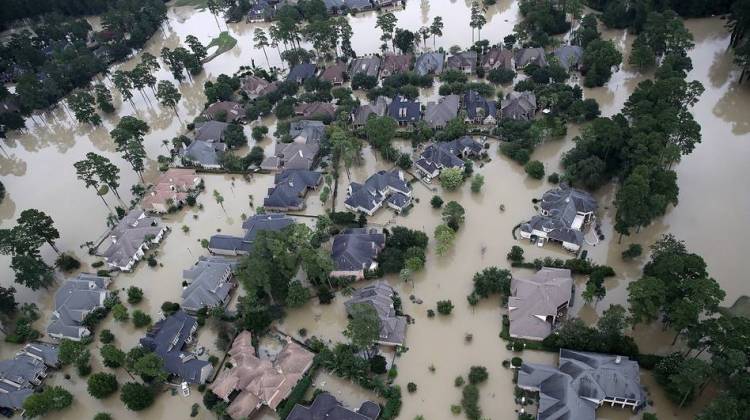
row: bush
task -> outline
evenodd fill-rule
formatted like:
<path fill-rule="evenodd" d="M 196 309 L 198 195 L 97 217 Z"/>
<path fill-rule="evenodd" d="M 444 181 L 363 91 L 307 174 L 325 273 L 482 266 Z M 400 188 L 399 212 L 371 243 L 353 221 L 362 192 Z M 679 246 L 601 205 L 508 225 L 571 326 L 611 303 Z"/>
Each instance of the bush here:
<path fill-rule="evenodd" d="M 511 250 L 507 255 L 507 260 L 509 260 L 513 262 L 520 262 L 524 260 L 524 249 L 519 246 L 516 245 L 512 246 Z"/>
<path fill-rule="evenodd" d="M 487 80 L 495 84 L 507 84 L 512 82 L 516 75 L 514 71 L 508 69 L 502 68 L 490 70 L 487 76 Z"/>
<path fill-rule="evenodd" d="M 100 332 L 99 336 L 101 343 L 106 344 L 112 343 L 114 341 L 115 337 L 113 333 L 108 329 L 104 329 Z"/>
<path fill-rule="evenodd" d="M 68 254 L 63 253 L 59 255 L 55 262 L 55 266 L 62 272 L 68 272 L 73 271 L 79 269 L 81 265 L 79 261 L 74 257 Z"/>
<path fill-rule="evenodd" d="M 134 286 L 132 286 L 127 289 L 127 300 L 129 304 L 133 305 L 137 304 L 141 302 L 143 297 L 143 290 Z"/>
<path fill-rule="evenodd" d="M 621 255 L 623 260 L 630 260 L 635 258 L 641 255 L 643 250 L 641 245 L 639 244 L 630 244 L 628 248 L 624 251 L 623 251 Z"/>
<path fill-rule="evenodd" d="M 376 355 L 370 359 L 370 369 L 373 373 L 378 374 L 383 374 L 387 372 L 387 362 L 385 358 L 381 355 Z"/>
<path fill-rule="evenodd" d="M 166 316 L 169 316 L 180 310 L 180 305 L 177 303 L 166 301 L 161 305 L 161 309 L 162 313 Z"/>
<path fill-rule="evenodd" d="M 431 200 L 430 203 L 432 207 L 432 208 L 437 209 L 441 208 L 444 202 L 442 198 L 438 195 L 434 195 Z"/>
<path fill-rule="evenodd" d="M 551 174 L 550 174 L 547 179 L 548 182 L 554 184 L 558 184 L 560 180 L 559 174 L 555 172 Z"/>
<path fill-rule="evenodd" d="M 118 387 L 118 383 L 115 375 L 106 373 L 100 373 L 102 372 L 91 375 L 87 382 L 88 388 L 88 392 L 93 398 L 102 399 L 108 397 L 117 391 Z"/>
<path fill-rule="evenodd" d="M 513 357 L 511 360 L 511 365 L 516 368 L 521 366 L 523 362 L 521 358 L 519 357 Z"/>
<path fill-rule="evenodd" d="M 407 385 L 407 389 L 409 393 L 413 393 L 417 391 L 417 386 L 415 383 L 411 382 L 410 381 Z"/>
<path fill-rule="evenodd" d="M 526 173 L 531 177 L 538 180 L 543 178 L 545 172 L 543 163 L 539 161 L 535 160 L 534 161 L 530 161 L 526 164 L 524 168 Z"/>
<path fill-rule="evenodd" d="M 443 188 L 449 191 L 453 191 L 457 189 L 462 184 L 464 179 L 464 175 L 462 170 L 458 168 L 448 168 L 442 170 L 439 176 L 440 183 Z"/>
<path fill-rule="evenodd" d="M 471 185 L 471 191 L 474 193 L 479 193 L 484 183 L 484 178 L 481 174 L 477 174 L 472 178 Z"/>
<path fill-rule="evenodd" d="M 488 373 L 486 368 L 482 366 L 471 366 L 469 376 L 468 374 L 469 384 L 476 385 L 485 381 L 488 379 Z"/>
<path fill-rule="evenodd" d="M 470 420 L 480 420 L 482 416 L 481 415 L 481 410 L 478 405 L 479 397 L 479 393 L 478 388 L 474 385 L 470 384 L 465 386 L 463 390 L 462 395 L 461 405 L 467 418 Z"/>
<path fill-rule="evenodd" d="M 398 375 L 398 371 L 396 365 L 392 365 L 392 367 L 388 370 L 388 374 L 387 375 L 390 380 L 394 380 Z"/>
<path fill-rule="evenodd" d="M 442 315 L 449 315 L 452 311 L 454 307 L 454 306 L 451 301 L 452 300 L 442 300 L 437 302 L 437 311 Z"/>
<path fill-rule="evenodd" d="M 450 409 L 451 409 L 452 414 L 457 415 L 458 415 L 461 413 L 462 409 L 460 405 L 453 404 Z"/>
<path fill-rule="evenodd" d="M 402 169 L 405 170 L 409 169 L 412 165 L 413 163 L 408 153 L 401 153 L 396 163 L 397 166 Z"/>
<path fill-rule="evenodd" d="M 93 418 L 93 420 L 112 420 L 112 416 L 110 414 L 103 412 L 99 412 L 101 413 L 97 413 Z"/>
<path fill-rule="evenodd" d="M 147 326 L 151 324 L 152 320 L 150 316 L 144 312 L 140 310 L 136 309 L 133 313 L 133 323 L 136 328 L 142 328 Z"/>
<path fill-rule="evenodd" d="M 462 387 L 465 383 L 465 381 L 463 377 L 461 376 L 457 376 L 454 380 L 454 386 L 457 387 Z"/>
<path fill-rule="evenodd" d="M 430 309 L 429 310 L 428 308 L 427 313 L 428 318 L 432 318 L 436 315 L 435 314 L 434 310 Z"/>
<path fill-rule="evenodd" d="M 152 405 L 154 401 L 154 394 L 151 388 L 140 383 L 130 382 L 123 385 L 120 397 L 121 400 L 127 408 L 133 411 L 140 411 Z"/>

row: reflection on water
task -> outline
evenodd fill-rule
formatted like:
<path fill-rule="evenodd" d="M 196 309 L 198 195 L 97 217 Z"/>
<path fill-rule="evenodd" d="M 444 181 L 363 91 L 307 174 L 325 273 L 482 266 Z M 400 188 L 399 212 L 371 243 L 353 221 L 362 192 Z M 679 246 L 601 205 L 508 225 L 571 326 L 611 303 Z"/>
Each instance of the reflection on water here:
<path fill-rule="evenodd" d="M 480 386 L 483 415 L 495 419 L 514 419 L 511 375 L 500 363 L 513 356 L 498 337 L 502 310 L 497 299 L 490 299 L 471 309 L 466 301 L 473 273 L 489 265 L 506 266 L 505 255 L 512 245 L 521 244 L 529 258 L 568 255 L 554 246 L 539 248 L 513 241 L 510 230 L 533 213 L 532 200 L 550 187 L 545 182 L 529 180 L 520 166 L 498 155 L 493 144 L 490 163 L 475 170 L 486 177 L 484 192 L 473 195 L 466 186 L 458 192 L 442 194 L 445 200 L 458 200 L 466 209 L 467 224 L 460 231 L 452 254 L 438 259 L 431 244 L 426 268 L 409 285 L 388 277 L 403 299 L 405 312 L 416 318 L 407 335 L 408 352 L 399 358 L 398 385 L 415 382 L 419 392 L 405 395 L 401 418 L 410 420 L 420 413 L 429 419 L 448 418 L 450 405 L 460 402 L 460 390 L 453 386 L 454 377 L 465 374 L 472 364 L 487 366 L 491 380 Z M 631 243 L 649 244 L 666 231 L 686 240 L 690 249 L 704 256 L 713 275 L 727 291 L 727 303 L 750 291 L 750 285 L 742 281 L 744 238 L 750 236 L 750 195 L 745 188 L 732 188 L 741 180 L 750 148 L 750 84 L 736 86 L 738 72 L 726 47 L 728 35 L 720 19 L 689 20 L 687 26 L 695 35 L 696 48 L 691 52 L 694 68 L 688 77 L 702 81 L 707 90 L 692 112 L 703 128 L 703 143 L 678 165 L 681 204 L 651 226 L 619 243 L 612 229 L 614 187 L 607 187 L 596 193 L 602 208 L 600 218 L 606 239 L 588 252 L 593 261 L 615 267 L 618 276 L 605 282 L 608 297 L 594 305 L 585 304 L 579 295 L 572 311 L 591 323 L 609 304 L 626 302 L 627 284 L 638 276 L 643 259 L 624 265 L 619 254 Z M 157 175 L 156 157 L 165 152 L 161 142 L 184 132 L 184 124 L 146 92 L 148 100 L 136 93 L 131 105 L 114 92 L 117 115 L 105 116 L 102 128 L 77 125 L 62 106 L 34 117 L 24 132 L 11 134 L 0 152 L 0 175 L 8 193 L 0 208 L 0 224 L 7 228 L 25 208 L 37 208 L 51 215 L 60 231 L 59 248 L 74 251 L 87 267 L 95 260 L 80 250 L 79 245 L 104 233 L 107 210 L 93 192 L 76 179 L 72 164 L 91 151 L 104 155 L 120 167 L 123 198 L 128 201 L 137 176 L 115 151 L 108 134 L 122 115 L 136 115 L 152 127 L 145 140 L 148 157 L 146 179 L 153 181 Z M 205 253 L 198 241 L 218 231 L 239 235 L 242 214 L 251 215 L 250 194 L 257 205 L 273 182 L 272 176 L 257 176 L 249 182 L 228 176 L 206 175 L 207 192 L 198 197 L 204 209 L 193 208 L 165 218 L 172 230 L 158 250 L 159 267 L 140 266 L 134 273 L 117 276 L 112 287 L 122 290 L 133 284 L 144 289 L 146 297 L 137 307 L 156 317 L 163 301 L 180 299 L 181 271 Z M 252 62 L 265 63 L 264 53 L 251 47 L 254 27 L 268 28 L 269 24 L 221 24 L 238 40 L 237 47 L 206 64 L 204 73 L 177 85 L 183 97 L 177 109 L 183 121 L 191 121 L 204 107 L 203 83 Z M 437 48 L 470 44 L 469 0 L 432 2 L 414 0 L 395 12 L 400 26 L 415 30 L 442 15 L 445 25 L 443 37 L 435 39 Z M 169 9 L 169 20 L 147 45 L 146 50 L 157 57 L 162 47 L 174 48 L 191 33 L 205 44 L 220 33 L 211 13 L 184 7 Z M 338 296 L 331 306 L 312 304 L 292 311 L 280 327 L 295 336 L 302 327 L 312 334 L 339 342 L 345 324 L 344 297 Z M 89 397 L 84 382 L 73 372 L 69 381 L 57 372 L 50 383 L 64 385 L 76 394 L 74 406 L 57 416 L 63 419 L 91 418 L 98 411 L 109 411 L 116 418 L 131 418 L 116 396 L 100 402 Z M 584 95 L 600 102 L 603 116 L 616 114 L 643 76 L 624 65 L 605 88 L 584 89 Z M 414 184 L 414 196 L 419 202 L 408 216 L 397 216 L 384 209 L 371 220 L 380 224 L 395 223 L 432 232 L 441 215 L 427 204 L 434 193 L 422 184 Z M 519 18 L 517 2 L 504 0 L 489 8 L 481 37 L 495 43 L 511 32 Z M 358 54 L 375 52 L 381 43 L 374 30 L 375 11 L 348 17 L 354 29 L 352 45 Z M 139 417 L 154 419 L 167 417 L 186 418 L 193 403 L 201 401 L 199 392 L 187 398 L 165 395 Z M 573 146 L 571 140 L 580 130 L 573 125 L 564 139 L 548 141 L 537 149 L 532 158 L 542 160 L 548 172 L 559 171 L 559 157 Z M 655 325 L 636 329 L 633 334 L 645 352 L 670 352 L 671 337 Z M 649 374 L 643 374 L 660 419 L 691 417 L 699 406 L 680 411 L 665 401 Z M 362 182 L 375 171 L 392 167 L 365 147 L 363 164 L 351 169 L 352 180 Z M 107 319 L 102 327 L 116 331 L 118 345 L 126 349 L 136 344 L 143 332 Z M 19 301 L 32 301 L 49 314 L 53 290 L 31 291 L 17 285 Z M 451 299 L 457 307 L 449 317 L 426 318 L 426 310 L 442 299 Z M 603 30 L 626 54 L 634 37 L 622 31 Z M 0 282 L 4 287 L 13 283 L 7 256 L 0 257 Z M 556 363 L 554 354 L 526 352 L 521 356 L 530 361 Z M 216 353 L 211 327 L 202 329 L 199 342 Z M 322 212 L 322 204 L 313 193 L 307 199 L 309 215 Z M 601 410 L 600 418 L 615 419 L 629 418 L 627 411 Z M 211 198 L 211 191 L 217 188 L 225 198 L 225 212 Z M 276 143 L 270 135 L 258 144 L 269 153 Z M 267 125 L 272 134 L 277 121 L 269 116 L 256 124 Z M 437 97 L 438 85 L 423 91 L 424 99 Z M 54 260 L 54 252 L 47 245 L 41 250 L 46 261 Z M 118 67 L 131 70 L 139 60 L 138 55 Z M 281 66 L 277 52 L 268 51 L 272 66 Z M 17 348 L 3 343 L 0 355 L 12 354 Z M 350 386 L 341 398 L 360 397 Z M 168 71 L 161 68 L 156 77 L 172 80 Z M 407 299 L 412 294 L 425 302 L 420 305 Z M 408 142 L 397 142 L 398 149 L 409 150 Z M 43 330 L 48 316 L 43 316 L 37 327 Z M 342 175 L 339 186 L 345 188 L 349 181 Z M 202 408 L 198 418 L 212 417 Z M 344 197 L 339 193 L 337 207 L 342 208 Z M 464 341 L 467 333 L 474 335 L 471 344 Z M 579 287 L 586 279 L 576 278 Z M 274 418 L 265 411 L 262 418 Z"/>

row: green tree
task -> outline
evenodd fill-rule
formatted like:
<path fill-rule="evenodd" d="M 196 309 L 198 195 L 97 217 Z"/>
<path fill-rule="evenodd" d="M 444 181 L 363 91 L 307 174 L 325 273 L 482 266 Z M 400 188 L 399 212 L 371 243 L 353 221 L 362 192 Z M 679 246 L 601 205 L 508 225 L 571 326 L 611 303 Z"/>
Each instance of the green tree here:
<path fill-rule="evenodd" d="M 127 300 L 129 304 L 133 305 L 137 304 L 141 302 L 143 297 L 143 290 L 135 286 L 130 286 L 127 290 Z"/>
<path fill-rule="evenodd" d="M 112 307 L 112 311 L 113 317 L 116 321 L 123 322 L 127 321 L 129 318 L 129 316 L 127 308 L 123 305 L 119 303 Z"/>
<path fill-rule="evenodd" d="M 475 174 L 471 182 L 471 191 L 475 193 L 480 193 L 481 189 L 484 184 L 484 178 L 483 176 L 479 174 Z"/>
<path fill-rule="evenodd" d="M 365 132 L 368 142 L 375 148 L 382 151 L 391 145 L 392 140 L 396 134 L 396 123 L 392 118 L 385 116 L 381 117 L 375 116 L 376 117 L 369 118 L 365 126 Z"/>
<path fill-rule="evenodd" d="M 394 31 L 396 27 L 397 22 L 397 18 L 392 12 L 388 12 L 382 14 L 377 17 L 375 27 L 380 29 L 383 32 L 380 38 L 383 43 L 380 49 L 385 50 L 389 49 L 387 45 L 389 41 L 392 42 L 394 37 L 393 36 Z M 395 44 L 393 48 L 395 52 Z"/>
<path fill-rule="evenodd" d="M 437 311 L 442 315 L 449 315 L 452 311 L 454 309 L 454 305 L 452 304 L 451 300 L 447 299 L 449 300 L 441 300 L 437 301 Z"/>
<path fill-rule="evenodd" d="M 379 338 L 381 325 L 380 320 L 373 306 L 362 303 L 352 305 L 349 309 L 350 317 L 344 335 L 349 338 L 353 346 L 368 353 Z"/>
<path fill-rule="evenodd" d="M 526 173 L 531 177 L 535 179 L 539 180 L 543 178 L 545 173 L 544 166 L 542 162 L 535 160 L 527 162 L 524 168 Z"/>
<path fill-rule="evenodd" d="M 140 411 L 152 405 L 155 398 L 153 390 L 148 386 L 133 382 L 129 382 L 122 386 L 120 398 L 121 400 L 129 410 L 136 411 Z"/>
<path fill-rule="evenodd" d="M 36 250 L 27 254 L 13 255 L 11 262 L 11 267 L 15 273 L 15 282 L 23 285 L 33 290 L 38 290 L 40 287 L 47 288 L 54 282 L 53 273 L 53 269 L 43 261 L 41 257 Z"/>
<path fill-rule="evenodd" d="M 441 208 L 444 202 L 442 198 L 438 195 L 434 195 L 431 200 L 430 203 L 432 207 L 432 208 L 437 209 Z"/>
<path fill-rule="evenodd" d="M 606 41 L 597 39 L 590 42 L 584 50 L 583 59 L 583 65 L 587 70 L 585 75 L 584 84 L 587 87 L 592 87 L 603 86 L 610 79 L 612 72 L 612 67 L 620 65 L 622 61 L 622 55 L 617 49 L 611 40 Z"/>
<path fill-rule="evenodd" d="M 509 271 L 495 267 L 488 267 L 479 272 L 475 273 L 473 277 L 473 293 L 482 298 L 487 298 L 494 294 L 500 294 L 505 297 L 510 296 L 510 291 L 511 275 Z"/>
<path fill-rule="evenodd" d="M 123 99 L 129 101 L 134 107 L 134 104 L 132 100 L 133 96 L 131 89 L 133 88 L 132 83 L 130 79 L 125 72 L 121 70 L 118 70 L 114 72 L 112 79 L 114 86 L 120 93 Z"/>
<path fill-rule="evenodd" d="M 289 289 L 287 297 L 286 302 L 288 306 L 294 308 L 303 306 L 310 298 L 310 293 L 308 289 L 303 286 L 299 281 L 292 281 L 289 285 Z"/>
<path fill-rule="evenodd" d="M 468 376 L 469 383 L 473 385 L 477 385 L 484 382 L 488 379 L 489 375 L 486 367 L 482 366 L 471 366 Z"/>
<path fill-rule="evenodd" d="M 95 99 L 88 91 L 78 91 L 70 94 L 66 100 L 68 107 L 70 107 L 74 114 L 76 120 L 82 123 L 88 123 L 94 126 L 101 125 L 102 121 L 101 117 L 96 112 L 94 105 L 96 104 Z"/>
<path fill-rule="evenodd" d="M 270 69 L 270 62 L 267 55 L 266 48 L 269 44 L 268 38 L 263 29 L 257 27 L 254 32 L 253 40 L 255 49 L 262 49 L 268 65 Z"/>
<path fill-rule="evenodd" d="M 440 256 L 446 255 L 452 247 L 456 237 L 456 233 L 451 227 L 446 224 L 439 224 L 435 229 L 434 235 L 436 242 L 436 253 Z"/>
<path fill-rule="evenodd" d="M 59 232 L 55 226 L 52 218 L 43 212 L 35 209 L 27 209 L 22 211 L 17 221 L 17 226 L 13 229 L 18 231 L 14 235 L 17 239 L 21 239 L 29 243 L 33 243 L 33 248 L 38 248 L 42 242 L 46 242 L 54 249 L 56 253 L 60 254 L 60 250 L 56 247 L 55 242 L 60 237 Z"/>
<path fill-rule="evenodd" d="M 125 362 L 126 354 L 121 350 L 112 344 L 105 344 L 100 348 L 100 353 L 104 366 L 114 369 L 124 366 Z"/>
<path fill-rule="evenodd" d="M 24 417 L 32 418 L 45 415 L 52 411 L 57 411 L 62 410 L 70 406 L 73 401 L 73 396 L 66 390 L 63 387 L 57 386 L 45 387 L 43 391 L 39 393 L 33 393 L 23 401 Z"/>
<path fill-rule="evenodd" d="M 104 399 L 116 392 L 118 388 L 118 383 L 115 375 L 106 373 L 95 373 L 88 378 L 87 385 L 88 393 L 93 397 L 99 399 Z"/>
<path fill-rule="evenodd" d="M 179 119 L 179 115 L 176 107 L 180 100 L 182 96 L 172 82 L 164 80 L 158 82 L 156 93 L 156 97 L 159 101 L 162 106 L 166 106 L 172 108 L 175 114 Z"/>
<path fill-rule="evenodd" d="M 147 326 L 151 324 L 152 320 L 150 316 L 139 309 L 135 309 L 132 314 L 133 323 L 136 328 L 142 328 Z"/>
<path fill-rule="evenodd" d="M 454 201 L 449 201 L 444 207 L 441 215 L 443 222 L 453 229 L 454 231 L 458 231 L 459 226 L 464 223 L 465 219 L 465 210 L 458 202 Z"/>
<path fill-rule="evenodd" d="M 487 22 L 484 16 L 484 11 L 479 2 L 480 1 L 474 0 L 471 5 L 470 21 L 469 25 L 472 29 L 472 45 L 474 42 L 474 30 L 476 29 L 478 33 L 478 40 L 481 41 L 481 29 Z"/>
<path fill-rule="evenodd" d="M 202 61 L 208 56 L 207 49 L 198 39 L 198 38 L 193 35 L 189 35 L 185 37 L 185 42 L 193 54 L 197 61 Z"/>
<path fill-rule="evenodd" d="M 443 21 L 441 16 L 435 16 L 430 27 L 430 31 L 433 37 L 433 49 L 435 46 L 435 38 L 444 36 L 442 30 L 444 27 Z"/>
<path fill-rule="evenodd" d="M 458 168 L 449 168 L 443 169 L 440 173 L 439 178 L 441 185 L 445 190 L 452 191 L 458 189 L 463 182 L 464 178 L 463 171 Z"/>
<path fill-rule="evenodd" d="M 416 38 L 415 33 L 405 29 L 397 28 L 395 31 L 394 41 L 393 39 L 394 44 L 401 52 L 403 54 L 413 51 Z"/>

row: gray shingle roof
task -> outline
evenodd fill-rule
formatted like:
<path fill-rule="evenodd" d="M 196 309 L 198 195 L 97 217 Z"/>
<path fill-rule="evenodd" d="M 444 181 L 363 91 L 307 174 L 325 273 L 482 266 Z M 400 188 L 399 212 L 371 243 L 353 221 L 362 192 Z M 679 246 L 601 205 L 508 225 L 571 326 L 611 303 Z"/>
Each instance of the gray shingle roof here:
<path fill-rule="evenodd" d="M 349 300 L 344 303 L 350 316 L 355 305 L 362 304 L 366 304 L 372 306 L 375 310 L 380 320 L 380 335 L 379 342 L 386 344 L 390 344 L 403 345 L 405 339 L 406 321 L 406 317 L 397 315 L 393 303 L 393 298 L 396 294 L 393 288 L 386 282 L 381 280 L 370 285 L 354 291 Z"/>
<path fill-rule="evenodd" d="M 332 395 L 326 392 L 317 395 L 312 403 L 308 408 L 297 403 L 285 420 L 376 420 L 380 413 L 380 408 L 378 404 L 370 401 L 363 402 L 360 408 L 356 412 L 343 407 L 339 401 Z"/>
<path fill-rule="evenodd" d="M 296 210 L 300 210 L 304 208 L 304 198 L 308 190 L 316 188 L 322 181 L 322 173 L 303 170 L 292 170 L 288 169 L 276 175 L 274 180 L 275 186 L 269 189 L 267 197 L 264 200 L 264 208 L 279 211 Z"/>
<path fill-rule="evenodd" d="M 571 299 L 573 283 L 570 270 L 544 267 L 530 278 L 513 276 L 511 283 L 511 295 L 508 302 L 510 323 L 510 335 L 519 338 L 542 340 L 552 332 L 553 326 L 549 317 L 557 318 L 558 310 L 564 305 L 566 309 Z"/>
<path fill-rule="evenodd" d="M 442 73 L 445 57 L 443 53 L 435 52 L 423 53 L 418 57 L 415 63 L 414 70 L 416 73 L 423 76 L 429 74 L 438 74 Z"/>
<path fill-rule="evenodd" d="M 381 77 L 387 77 L 391 75 L 406 72 L 410 69 L 411 63 L 413 59 L 413 55 L 410 53 L 402 55 L 392 54 L 385 54 L 381 66 Z"/>
<path fill-rule="evenodd" d="M 530 91 L 526 91 L 522 92 L 511 92 L 507 97 L 507 98 L 501 101 L 501 117 L 516 120 L 529 120 L 533 118 L 536 113 L 537 107 L 537 101 L 534 93 Z"/>
<path fill-rule="evenodd" d="M 143 347 L 155 353 L 164 361 L 164 369 L 171 374 L 179 377 L 186 382 L 195 383 L 202 383 L 213 369 L 207 360 L 200 360 L 192 353 L 184 351 L 187 343 L 191 340 L 197 326 L 197 320 L 181 310 L 155 324 L 145 337 L 141 338 L 140 343 Z"/>
<path fill-rule="evenodd" d="M 332 248 L 332 257 L 336 271 L 359 271 L 370 267 L 385 244 L 385 235 L 375 230 L 363 228 L 359 229 L 347 229 L 334 237 Z"/>
<path fill-rule="evenodd" d="M 209 245 L 209 249 L 231 251 L 240 250 L 248 254 L 252 247 L 252 243 L 255 239 L 258 233 L 262 231 L 279 231 L 294 223 L 293 219 L 284 214 L 278 213 L 268 213 L 266 214 L 257 214 L 249 218 L 243 222 L 242 227 L 246 232 L 243 238 L 226 235 L 214 235 L 210 238 Z"/>
<path fill-rule="evenodd" d="M 54 302 L 55 308 L 50 317 L 50 323 L 47 328 L 47 333 L 57 338 L 66 338 L 78 340 L 91 333 L 82 323 L 88 314 L 95 309 L 103 307 L 104 300 L 109 295 L 107 288 L 111 281 L 108 277 L 102 277 L 83 273 L 64 282 L 55 294 Z"/>
<path fill-rule="evenodd" d="M 224 137 L 224 133 L 229 125 L 228 123 L 219 121 L 207 121 L 196 124 L 195 129 L 195 135 L 194 137 L 196 141 L 215 142 L 221 142 Z"/>
<path fill-rule="evenodd" d="M 546 54 L 543 48 L 524 48 L 517 51 L 515 55 L 515 64 L 516 68 L 522 68 L 529 64 L 535 64 L 541 67 L 547 66 Z"/>
<path fill-rule="evenodd" d="M 386 113 L 390 99 L 380 95 L 374 102 L 359 106 L 355 111 L 352 118 L 354 125 L 361 126 L 365 125 L 370 115 L 374 114 L 378 116 L 384 116 Z"/>
<path fill-rule="evenodd" d="M 303 63 L 295 66 L 290 70 L 286 80 L 301 83 L 310 78 L 314 78 L 316 71 L 316 65 L 309 63 Z"/>
<path fill-rule="evenodd" d="M 496 101 L 488 100 L 482 96 L 476 91 L 470 90 L 465 93 L 463 97 L 463 104 L 466 109 L 468 118 L 475 120 L 478 122 L 484 121 L 488 117 L 496 117 Z"/>
<path fill-rule="evenodd" d="M 58 362 L 58 349 L 55 345 L 44 343 L 29 343 L 11 359 L 0 361 L 0 408 L 6 408 L 12 410 L 22 410 L 23 403 L 34 391 L 46 374 L 47 368 L 57 366 Z"/>
<path fill-rule="evenodd" d="M 126 269 L 133 258 L 142 245 L 146 243 L 149 237 L 158 237 L 166 228 L 162 226 L 160 218 L 146 216 L 142 210 L 136 208 L 132 210 L 122 218 L 110 233 L 110 245 L 102 252 L 99 255 L 105 258 L 110 265 L 124 269 Z"/>
<path fill-rule="evenodd" d="M 424 119 L 431 128 L 445 127 L 448 121 L 457 117 L 460 103 L 460 97 L 457 95 L 449 95 L 444 97 L 440 98 L 438 102 L 428 102 L 426 108 Z"/>
<path fill-rule="evenodd" d="M 320 149 L 320 144 L 325 135 L 325 127 L 323 123 L 319 121 L 302 120 L 291 123 L 289 134 L 294 140 L 290 143 L 277 143 L 274 155 L 266 158 L 261 164 L 261 168 L 268 170 L 289 169 L 302 169 L 307 170 L 311 169 Z"/>
<path fill-rule="evenodd" d="M 218 166 L 220 157 L 227 149 L 224 143 L 195 140 L 181 152 L 183 158 L 200 165 L 208 167 L 214 166 Z"/>
<path fill-rule="evenodd" d="M 382 170 L 374 174 L 367 179 L 363 185 L 352 181 L 349 187 L 348 196 L 345 201 L 346 205 L 354 209 L 370 212 L 376 209 L 392 194 L 399 193 L 409 197 L 411 193 L 411 189 L 408 183 L 404 180 L 402 172 L 397 168 L 391 171 Z"/>
<path fill-rule="evenodd" d="M 475 140 L 470 136 L 466 136 L 447 142 L 442 142 L 434 143 L 426 147 L 415 164 L 419 168 L 428 174 L 432 175 L 437 171 L 448 168 L 463 168 L 464 164 L 463 157 L 478 156 L 482 150 L 482 145 Z"/>
<path fill-rule="evenodd" d="M 401 96 L 397 96 L 388 106 L 388 115 L 401 124 L 413 124 L 420 120 L 421 114 L 420 103 L 417 101 L 413 101 Z"/>
<path fill-rule="evenodd" d="M 222 307 L 226 304 L 230 293 L 234 285 L 231 280 L 233 272 L 239 264 L 237 260 L 213 256 L 209 257 L 201 256 L 195 265 L 183 271 L 183 278 L 188 282 L 188 286 L 183 289 L 182 296 L 182 308 L 189 312 L 196 312 L 205 307 L 209 308 Z"/>
<path fill-rule="evenodd" d="M 451 56 L 447 58 L 446 62 L 446 66 L 448 69 L 464 71 L 467 69 L 473 72 L 476 70 L 477 55 L 476 51 L 463 51 Z"/>
<path fill-rule="evenodd" d="M 580 46 L 570 45 L 564 45 L 554 50 L 553 53 L 560 63 L 561 66 L 566 69 L 576 66 L 580 63 L 583 57 L 583 50 Z"/>
<path fill-rule="evenodd" d="M 373 76 L 377 77 L 380 67 L 381 62 L 380 57 L 374 56 L 366 56 L 364 57 L 360 57 L 352 60 L 351 65 L 350 63 L 349 71 L 353 78 L 354 74 L 363 73 L 369 76 Z"/>
<path fill-rule="evenodd" d="M 630 401 L 637 409 L 645 405 L 646 397 L 640 382 L 640 374 L 638 364 L 626 357 L 561 349 L 558 369 L 545 365 L 524 363 L 518 371 L 518 384 L 521 388 L 539 390 L 540 396 L 538 419 L 543 420 L 561 419 L 594 420 L 596 416 L 595 409 L 606 399 L 622 399 Z"/>
<path fill-rule="evenodd" d="M 570 187 L 566 184 L 562 184 L 561 186 L 555 189 L 549 190 L 543 194 L 540 204 L 542 211 L 554 217 L 560 217 L 568 224 L 572 223 L 572 218 L 577 213 L 585 214 L 594 212 L 598 207 L 597 201 L 592 195 L 585 191 Z"/>

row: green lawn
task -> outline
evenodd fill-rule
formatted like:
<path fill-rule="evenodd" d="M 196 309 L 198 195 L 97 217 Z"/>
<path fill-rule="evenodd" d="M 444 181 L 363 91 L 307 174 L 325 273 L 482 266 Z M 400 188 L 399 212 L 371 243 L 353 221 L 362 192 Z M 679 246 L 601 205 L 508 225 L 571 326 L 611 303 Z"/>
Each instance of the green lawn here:
<path fill-rule="evenodd" d="M 221 32 L 219 36 L 211 40 L 211 42 L 206 46 L 207 50 L 217 46 L 216 50 L 205 59 L 204 62 L 208 62 L 221 54 L 233 48 L 237 44 L 237 40 L 231 36 L 228 32 L 224 31 L 225 32 Z"/>

